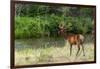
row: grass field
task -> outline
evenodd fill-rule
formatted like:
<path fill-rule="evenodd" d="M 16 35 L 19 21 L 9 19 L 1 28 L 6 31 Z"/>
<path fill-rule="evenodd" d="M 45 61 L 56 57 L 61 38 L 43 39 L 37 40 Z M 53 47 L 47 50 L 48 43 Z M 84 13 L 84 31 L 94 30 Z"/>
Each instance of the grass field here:
<path fill-rule="evenodd" d="M 92 40 L 88 38 L 86 42 L 84 43 L 85 53 L 87 55 L 83 56 L 83 53 L 82 48 L 80 51 L 78 56 L 76 58 L 77 46 L 73 46 L 72 54 L 70 57 L 70 50 L 69 50 L 70 48 L 69 43 L 61 38 L 55 38 L 57 39 L 51 38 L 40 38 L 38 39 L 25 39 L 15 40 L 15 65 L 28 65 L 39 64 L 43 64 L 58 63 L 63 63 L 67 62 L 65 63 L 75 62 L 90 61 L 94 61 L 94 45 L 93 41 L 88 41 L 90 40 Z"/>

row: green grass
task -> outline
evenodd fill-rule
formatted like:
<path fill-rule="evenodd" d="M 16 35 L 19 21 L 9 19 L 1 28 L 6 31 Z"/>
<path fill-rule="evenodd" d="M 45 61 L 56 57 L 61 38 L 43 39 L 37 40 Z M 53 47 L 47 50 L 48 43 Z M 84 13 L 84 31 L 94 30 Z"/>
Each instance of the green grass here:
<path fill-rule="evenodd" d="M 51 39 L 45 38 L 46 39 L 40 38 L 40 39 L 36 39 L 18 40 L 14 41 L 16 42 L 15 45 L 16 43 L 15 48 L 15 64 L 18 65 L 24 65 L 39 64 L 44 64 L 57 63 L 61 63 L 68 62 L 66 63 L 75 62 L 90 61 L 94 61 L 94 47 L 93 43 L 86 43 L 84 44 L 85 50 L 85 52 L 86 56 L 83 56 L 82 48 L 78 56 L 76 58 L 77 46 L 73 46 L 73 49 L 71 57 L 70 54 L 70 50 L 69 50 L 70 48 L 68 42 L 65 41 L 61 38 L 57 38 L 55 41 L 52 37 Z"/>

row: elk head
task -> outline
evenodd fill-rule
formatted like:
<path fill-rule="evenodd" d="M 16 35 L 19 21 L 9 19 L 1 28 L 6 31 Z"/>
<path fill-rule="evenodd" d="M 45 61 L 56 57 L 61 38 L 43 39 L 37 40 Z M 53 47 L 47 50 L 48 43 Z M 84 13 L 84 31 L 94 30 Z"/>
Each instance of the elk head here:
<path fill-rule="evenodd" d="M 65 26 L 62 22 L 62 24 L 59 24 L 58 28 L 59 28 L 58 34 L 62 36 L 65 36 L 66 30 Z"/>
<path fill-rule="evenodd" d="M 59 33 L 60 34 L 64 33 L 64 25 L 63 24 L 59 24 L 58 28 L 59 28 L 58 34 Z"/>

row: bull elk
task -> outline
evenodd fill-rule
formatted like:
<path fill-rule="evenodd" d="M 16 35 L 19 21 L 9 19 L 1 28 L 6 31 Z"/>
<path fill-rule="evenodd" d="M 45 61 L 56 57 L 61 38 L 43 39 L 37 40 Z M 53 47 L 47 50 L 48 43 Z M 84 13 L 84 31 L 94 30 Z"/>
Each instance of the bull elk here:
<path fill-rule="evenodd" d="M 59 28 L 58 34 L 62 35 L 66 41 L 67 39 L 70 45 L 70 55 L 71 57 L 72 50 L 72 46 L 76 45 L 78 49 L 76 55 L 77 56 L 80 50 L 80 47 L 82 47 L 83 52 L 83 56 L 85 56 L 84 47 L 83 45 L 84 41 L 84 36 L 81 34 L 70 34 L 65 32 L 66 30 L 63 24 L 61 24 L 60 23 Z"/>

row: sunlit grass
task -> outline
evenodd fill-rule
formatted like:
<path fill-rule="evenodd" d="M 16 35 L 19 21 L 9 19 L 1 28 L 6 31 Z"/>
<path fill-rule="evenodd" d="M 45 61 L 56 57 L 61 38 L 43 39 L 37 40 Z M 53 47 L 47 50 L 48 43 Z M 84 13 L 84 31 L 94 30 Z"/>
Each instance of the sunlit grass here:
<path fill-rule="evenodd" d="M 81 48 L 79 55 L 76 57 L 77 47 L 78 46 L 73 46 L 72 54 L 70 57 L 70 47 L 68 43 L 69 42 L 65 42 L 65 44 L 63 44 L 64 42 L 57 40 L 54 42 L 53 40 L 50 44 L 50 40 L 49 42 L 45 41 L 42 41 L 38 42 L 37 40 L 33 40 L 33 44 L 31 39 L 30 42 L 31 44 L 29 45 L 25 42 L 28 40 L 24 41 L 26 40 L 22 41 L 21 39 L 21 41 L 17 41 L 16 40 L 16 44 L 17 44 L 17 42 L 19 42 L 19 44 L 17 45 L 16 45 L 15 53 L 15 64 L 18 65 L 38 64 L 57 63 L 61 63 L 68 62 L 68 63 L 72 62 L 76 62 L 89 61 L 94 61 L 94 44 L 92 43 L 86 43 L 84 44 L 85 52 L 85 56 L 83 56 L 83 52 Z M 40 44 L 41 42 L 42 44 L 42 45 Z M 22 42 L 22 46 L 21 44 Z M 19 48 L 18 46 L 19 45 Z M 60 45 L 62 46 L 59 46 Z M 39 47 L 36 47 L 37 46 Z"/>

